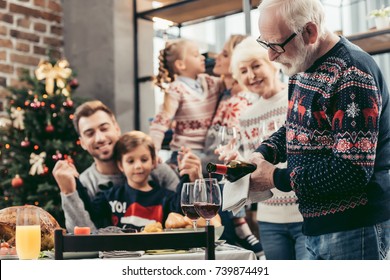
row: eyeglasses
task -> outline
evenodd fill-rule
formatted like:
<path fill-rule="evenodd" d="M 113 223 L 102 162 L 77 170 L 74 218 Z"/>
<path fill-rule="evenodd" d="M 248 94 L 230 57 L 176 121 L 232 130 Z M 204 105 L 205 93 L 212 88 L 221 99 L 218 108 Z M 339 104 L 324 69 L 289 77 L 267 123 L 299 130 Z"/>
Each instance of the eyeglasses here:
<path fill-rule="evenodd" d="M 277 53 L 284 53 L 285 51 L 284 46 L 292 40 L 297 34 L 298 33 L 294 33 L 289 37 L 282 43 L 269 43 L 261 40 L 260 41 L 261 37 L 260 35 L 256 40 L 262 47 L 266 49 L 266 50 L 271 49 Z"/>

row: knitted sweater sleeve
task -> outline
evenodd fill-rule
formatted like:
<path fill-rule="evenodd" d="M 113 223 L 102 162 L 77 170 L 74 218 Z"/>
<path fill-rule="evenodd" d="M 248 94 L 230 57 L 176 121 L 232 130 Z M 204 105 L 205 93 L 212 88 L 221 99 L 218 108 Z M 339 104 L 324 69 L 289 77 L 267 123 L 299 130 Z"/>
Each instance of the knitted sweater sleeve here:
<path fill-rule="evenodd" d="M 180 91 L 180 87 L 175 84 L 171 84 L 167 92 L 165 97 L 164 102 L 168 106 L 168 110 L 161 106 L 160 111 L 156 114 L 152 123 L 150 127 L 150 131 L 149 133 L 152 138 L 155 145 L 157 151 L 159 151 L 161 148 L 165 133 L 169 128 L 171 123 L 174 118 L 180 103 L 181 92 Z"/>
<path fill-rule="evenodd" d="M 297 164 L 295 168 L 288 170 L 277 170 L 274 175 L 275 183 L 278 189 L 283 190 L 293 189 L 298 194 L 308 197 L 331 197 L 343 194 L 358 194 L 365 193 L 364 189 L 373 174 L 379 128 L 379 118 L 382 108 L 382 98 L 372 75 L 366 73 L 355 67 L 350 67 L 344 74 L 331 95 L 324 106 L 327 119 L 331 121 L 331 132 L 330 136 L 333 141 L 332 149 L 327 156 L 323 154 L 319 160 L 308 164 Z M 288 185 L 281 181 L 285 180 L 287 175 L 291 178 Z"/>
<path fill-rule="evenodd" d="M 254 151 L 262 154 L 266 160 L 276 165 L 277 164 L 281 162 L 285 162 L 286 160 L 286 130 L 285 126 L 282 126 L 279 130 L 272 134 L 267 140 L 263 141 L 259 147 Z"/>
<path fill-rule="evenodd" d="M 61 191 L 61 195 L 62 207 L 64 212 L 65 220 L 65 225 L 68 232 L 73 233 L 75 226 L 86 226 L 90 227 L 93 232 L 95 230 L 95 226 L 91 220 L 89 213 L 85 210 L 85 202 L 81 198 L 78 191 L 68 194 L 63 194 Z M 77 179 L 77 184 L 80 184 Z"/>

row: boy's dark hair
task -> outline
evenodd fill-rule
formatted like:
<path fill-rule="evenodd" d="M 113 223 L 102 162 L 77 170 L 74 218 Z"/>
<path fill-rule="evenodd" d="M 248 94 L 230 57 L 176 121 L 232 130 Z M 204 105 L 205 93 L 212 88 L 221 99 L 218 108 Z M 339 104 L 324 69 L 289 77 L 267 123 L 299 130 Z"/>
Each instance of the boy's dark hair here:
<path fill-rule="evenodd" d="M 114 150 L 114 158 L 116 162 L 121 161 L 123 155 L 134 150 L 137 147 L 143 145 L 148 148 L 151 154 L 152 161 L 156 161 L 156 153 L 154 144 L 150 136 L 140 131 L 135 131 L 124 133 L 119 139 L 115 145 Z"/>
<path fill-rule="evenodd" d="M 88 101 L 84 103 L 77 107 L 74 114 L 73 123 L 75 129 L 78 135 L 80 135 L 79 126 L 79 120 L 83 117 L 88 117 L 92 115 L 98 111 L 102 111 L 106 112 L 115 122 L 115 117 L 112 111 L 104 104 L 100 101 L 98 100 L 94 100 L 92 101 Z"/>

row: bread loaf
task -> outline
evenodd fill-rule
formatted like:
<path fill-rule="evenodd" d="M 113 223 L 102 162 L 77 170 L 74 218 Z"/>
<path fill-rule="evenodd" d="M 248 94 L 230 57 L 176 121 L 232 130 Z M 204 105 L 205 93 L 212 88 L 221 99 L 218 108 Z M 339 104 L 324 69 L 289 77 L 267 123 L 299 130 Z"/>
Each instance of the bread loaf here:
<path fill-rule="evenodd" d="M 210 220 L 210 224 L 216 226 L 214 227 L 218 227 L 222 225 L 221 223 L 221 219 L 218 213 L 217 215 Z M 197 226 L 200 227 L 205 227 L 206 225 L 206 220 L 204 218 L 200 217 L 197 222 Z"/>
<path fill-rule="evenodd" d="M 16 206 L 5 208 L 0 211 L 0 238 L 8 242 L 11 246 L 15 246 L 16 215 L 18 208 L 38 208 L 39 212 L 41 228 L 41 250 L 51 250 L 54 246 L 54 230 L 57 228 L 61 228 L 60 226 L 53 216 L 46 211 L 39 207 L 28 205 L 24 206 Z"/>
<path fill-rule="evenodd" d="M 165 228 L 169 228 L 167 229 L 174 228 L 186 228 L 187 225 L 191 226 L 191 220 L 187 221 L 189 220 L 184 219 L 184 216 L 178 213 L 170 212 L 165 223 Z"/>

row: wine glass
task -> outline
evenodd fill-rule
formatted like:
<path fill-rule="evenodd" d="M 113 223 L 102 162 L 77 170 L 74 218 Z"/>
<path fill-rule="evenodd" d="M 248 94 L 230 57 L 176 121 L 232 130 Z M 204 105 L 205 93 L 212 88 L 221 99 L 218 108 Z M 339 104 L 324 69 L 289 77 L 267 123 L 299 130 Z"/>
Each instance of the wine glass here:
<path fill-rule="evenodd" d="M 210 220 L 215 217 L 219 210 L 221 206 L 221 193 L 219 185 L 215 178 L 209 178 L 205 179 L 196 179 L 194 186 L 194 204 L 196 212 L 202 217 L 206 220 L 206 226 L 210 225 Z"/>
<path fill-rule="evenodd" d="M 196 211 L 194 205 L 194 183 L 184 183 L 182 188 L 181 195 L 181 207 L 183 212 L 188 218 L 192 220 L 193 228 L 196 232 L 197 228 L 197 219 L 199 218 L 199 214 Z"/>
<path fill-rule="evenodd" d="M 218 140 L 218 150 L 220 155 L 223 156 L 228 157 L 238 150 L 239 142 L 239 137 L 238 132 L 236 127 L 221 126 L 220 129 L 219 127 L 217 142 Z M 224 175 L 221 180 L 221 181 L 218 182 L 223 185 L 226 181 L 226 179 Z M 225 166 L 228 162 L 228 160 L 224 160 L 224 161 Z"/>
<path fill-rule="evenodd" d="M 277 131 L 278 131 L 279 127 L 277 120 L 271 120 L 269 121 L 264 121 L 260 122 L 259 127 L 259 138 L 260 144 L 265 140 L 267 140 L 271 135 Z"/>

